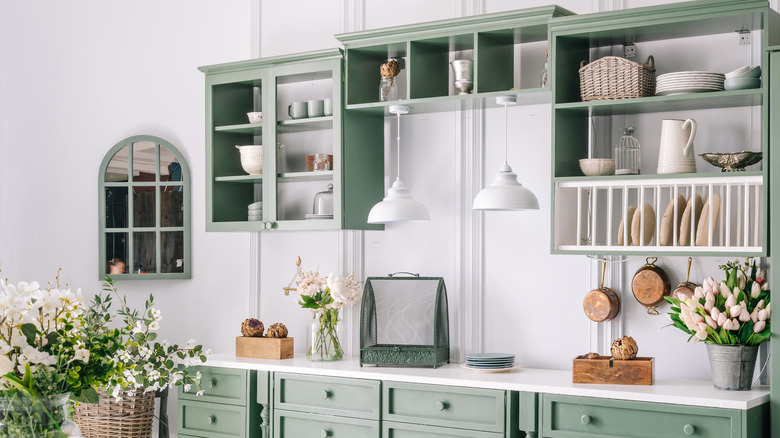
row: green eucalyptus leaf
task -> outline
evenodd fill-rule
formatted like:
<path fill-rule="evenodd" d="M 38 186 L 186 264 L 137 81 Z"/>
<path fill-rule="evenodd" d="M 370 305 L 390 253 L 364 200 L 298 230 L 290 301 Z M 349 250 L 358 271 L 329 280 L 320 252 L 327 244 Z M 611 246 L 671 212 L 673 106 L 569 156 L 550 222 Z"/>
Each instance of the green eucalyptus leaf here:
<path fill-rule="evenodd" d="M 21 324 L 21 330 L 23 335 L 27 338 L 28 344 L 34 347 L 34 342 L 37 335 L 38 331 L 34 324 L 31 323 Z"/>

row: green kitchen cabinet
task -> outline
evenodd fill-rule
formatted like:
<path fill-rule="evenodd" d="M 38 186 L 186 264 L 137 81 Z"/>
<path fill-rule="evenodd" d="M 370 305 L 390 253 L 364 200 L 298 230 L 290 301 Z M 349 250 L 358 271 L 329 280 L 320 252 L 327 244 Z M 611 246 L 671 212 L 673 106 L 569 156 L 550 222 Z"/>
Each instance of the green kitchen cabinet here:
<path fill-rule="evenodd" d="M 269 372 L 209 367 L 194 367 L 194 371 L 200 371 L 202 375 L 200 388 L 204 391 L 199 397 L 194 386 L 188 391 L 184 391 L 183 387 L 179 387 L 178 416 L 178 435 L 185 436 L 207 438 L 265 438 L 269 436 L 266 431 L 268 426 L 267 401 L 263 406 L 256 390 L 258 380 L 268 379 Z"/>
<path fill-rule="evenodd" d="M 365 223 L 370 207 L 383 198 L 383 145 L 360 143 L 361 126 L 351 130 L 342 118 L 342 53 L 338 48 L 320 51 L 200 67 L 206 77 L 206 231 L 241 231 L 355 229 L 382 229 Z M 330 99 L 332 103 L 332 115 L 292 119 L 288 108 L 291 103 Z M 262 145 L 262 174 L 249 174 L 243 169 L 239 151 L 235 146 Z M 326 190 L 330 183 L 333 187 L 333 218 L 314 217 L 313 202 L 316 194 Z M 319 153 L 332 156 L 332 170 L 308 171 L 306 156 Z M 262 201 L 262 220 L 248 221 L 248 205 Z M 248 124 L 247 112 L 263 111 L 262 123 Z M 355 140 L 348 145 L 344 142 L 345 137 Z"/>
<path fill-rule="evenodd" d="M 769 342 L 770 357 L 770 381 L 771 395 L 770 399 L 771 411 L 771 436 L 780 436 L 780 342 L 776 342 L 780 334 L 780 324 L 772 324 L 772 336 L 773 342 Z M 780 169 L 780 154 L 769 154 L 769 150 L 766 150 L 764 159 L 770 163 L 771 199 L 772 197 L 770 216 L 776 218 L 780 217 Z M 772 84 L 780 84 L 780 45 L 770 47 L 770 72 L 767 76 Z M 780 108 L 780 87 L 770 87 L 770 107 L 775 108 Z M 771 149 L 780 148 L 780 132 L 773 128 L 770 132 L 770 139 Z M 780 126 L 780 111 L 773 109 L 770 113 L 770 126 L 776 127 Z M 770 248 L 780 248 L 780 233 L 776 230 L 770 234 L 771 241 Z M 770 275 L 769 279 L 771 286 L 771 290 L 780 291 L 780 275 Z"/>
<path fill-rule="evenodd" d="M 659 72 L 674 70 L 702 70 L 696 66 L 706 64 L 706 60 L 722 56 L 719 46 L 708 42 L 713 36 L 732 37 L 731 43 L 738 47 L 738 37 L 735 32 L 753 32 L 754 44 L 761 44 L 760 53 L 778 37 L 770 25 L 778 20 L 778 14 L 763 0 L 716 0 L 685 2 L 558 18 L 550 23 L 553 130 L 552 189 L 553 195 L 551 252 L 559 254 L 762 256 L 768 254 L 768 150 L 769 90 L 767 54 L 758 59 L 764 70 L 763 86 L 754 89 L 666 95 L 612 100 L 581 101 L 579 72 L 581 61 L 596 61 L 590 57 L 596 51 L 603 53 L 615 47 L 633 42 L 642 55 L 635 60 L 641 63 L 652 53 Z M 698 126 L 722 136 L 738 135 L 739 148 L 762 151 L 766 155 L 758 171 L 721 173 L 713 166 L 700 162 L 696 173 L 657 174 L 656 169 L 642 168 L 640 175 L 583 176 L 577 160 L 592 157 L 611 158 L 615 138 L 597 130 L 617 119 L 612 116 L 643 115 L 638 131 L 661 131 L 661 119 L 695 117 L 695 111 L 719 111 L 724 115 L 738 108 L 761 113 L 755 119 L 751 114 L 747 127 Z M 689 200 L 697 192 L 705 203 L 717 193 L 720 198 L 720 220 L 711 234 L 695 247 L 681 245 L 676 230 L 672 245 L 662 246 L 659 241 L 662 218 L 669 202 L 680 194 Z M 646 203 L 654 209 L 654 238 L 642 245 L 618 246 L 619 225 L 631 206 L 638 208 Z M 744 64 L 750 55 L 750 45 L 739 54 L 746 59 L 734 59 L 734 67 Z M 670 68 L 667 62 L 683 51 L 686 58 Z M 601 143 L 591 139 L 593 131 L 613 140 Z M 642 143 L 642 149 L 658 155 L 658 145 Z M 696 153 L 709 152 L 706 144 L 696 144 Z M 759 127 L 757 140 L 745 133 Z"/>
<path fill-rule="evenodd" d="M 543 430 L 542 437 L 549 438 L 586 437 L 586 436 L 634 438 L 680 437 L 725 438 L 761 438 L 769 436 L 769 405 L 765 404 L 746 410 L 722 409 L 665 404 L 547 394 L 543 394 L 542 417 Z"/>

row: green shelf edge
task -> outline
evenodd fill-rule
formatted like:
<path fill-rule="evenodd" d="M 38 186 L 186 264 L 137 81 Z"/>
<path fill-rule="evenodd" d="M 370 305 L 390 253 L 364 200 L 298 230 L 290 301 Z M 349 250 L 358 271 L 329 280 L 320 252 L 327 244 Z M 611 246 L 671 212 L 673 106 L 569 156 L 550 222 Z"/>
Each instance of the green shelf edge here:
<path fill-rule="evenodd" d="M 564 182 L 587 182 L 591 181 L 595 183 L 603 181 L 625 181 L 629 184 L 631 181 L 647 179 L 663 181 L 672 178 L 680 178 L 684 179 L 721 177 L 725 179 L 732 178 L 750 176 L 766 176 L 763 170 L 758 171 L 728 172 L 683 173 L 675 174 L 651 174 L 629 175 L 615 175 L 597 176 L 593 177 L 589 176 L 562 176 L 553 178 L 553 183 Z"/>
<path fill-rule="evenodd" d="M 285 133 L 309 131 L 332 129 L 333 127 L 333 116 L 323 116 L 325 117 L 308 118 L 285 120 L 277 122 L 277 133 L 281 134 Z"/>
<path fill-rule="evenodd" d="M 590 113 L 596 116 L 674 111 L 702 109 L 715 109 L 762 105 L 764 98 L 765 89 L 763 87 L 754 89 L 682 94 L 667 96 L 654 96 L 638 98 L 594 101 L 590 102 L 576 102 L 558 103 L 554 104 L 554 110 L 579 113 Z"/>
<path fill-rule="evenodd" d="M 388 108 L 393 105 L 402 105 L 409 106 L 413 113 L 421 113 L 444 112 L 465 109 L 474 109 L 497 108 L 502 106 L 495 102 L 495 98 L 501 96 L 517 96 L 517 105 L 550 104 L 552 95 L 549 87 L 520 90 L 509 90 L 462 95 L 444 96 L 401 100 L 385 102 L 373 102 L 347 105 L 345 110 L 358 111 L 376 114 L 390 115 Z"/>

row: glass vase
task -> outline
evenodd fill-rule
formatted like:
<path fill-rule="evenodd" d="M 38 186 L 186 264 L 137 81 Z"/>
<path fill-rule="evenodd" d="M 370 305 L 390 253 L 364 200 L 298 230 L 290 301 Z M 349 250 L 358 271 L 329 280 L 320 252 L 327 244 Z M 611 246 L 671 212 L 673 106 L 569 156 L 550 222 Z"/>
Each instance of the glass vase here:
<path fill-rule="evenodd" d="M 9 394 L 0 391 L 0 436 L 6 436 L 22 438 L 54 438 L 81 437 L 81 432 L 77 424 L 69 419 L 69 404 L 70 394 L 59 394 L 44 396 L 28 396 L 15 392 Z"/>
<path fill-rule="evenodd" d="M 317 312 L 314 316 L 311 329 L 311 343 L 307 352 L 307 358 L 312 361 L 334 361 L 343 359 L 343 350 L 340 342 L 339 333 L 339 309 L 328 309 Z"/>
<path fill-rule="evenodd" d="M 380 101 L 393 101 L 398 100 L 398 87 L 395 76 L 383 76 L 380 83 L 379 91 L 379 95 Z"/>

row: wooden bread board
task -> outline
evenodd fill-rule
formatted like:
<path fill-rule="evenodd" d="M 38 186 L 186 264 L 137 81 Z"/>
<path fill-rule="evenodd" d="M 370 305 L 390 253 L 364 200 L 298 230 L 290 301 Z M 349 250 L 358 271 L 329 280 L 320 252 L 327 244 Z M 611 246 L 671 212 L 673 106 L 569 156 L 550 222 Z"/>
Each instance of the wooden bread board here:
<path fill-rule="evenodd" d="M 601 356 L 597 359 L 586 359 L 582 356 L 578 356 L 573 361 L 573 383 L 610 384 L 643 385 L 653 385 L 654 379 L 654 357 L 637 357 L 631 360 L 615 360 L 608 356 Z"/>
<path fill-rule="evenodd" d="M 293 357 L 294 345 L 293 338 L 278 338 L 256 337 L 248 337 L 240 336 L 236 338 L 236 356 L 240 357 L 270 359 L 285 359 Z"/>

